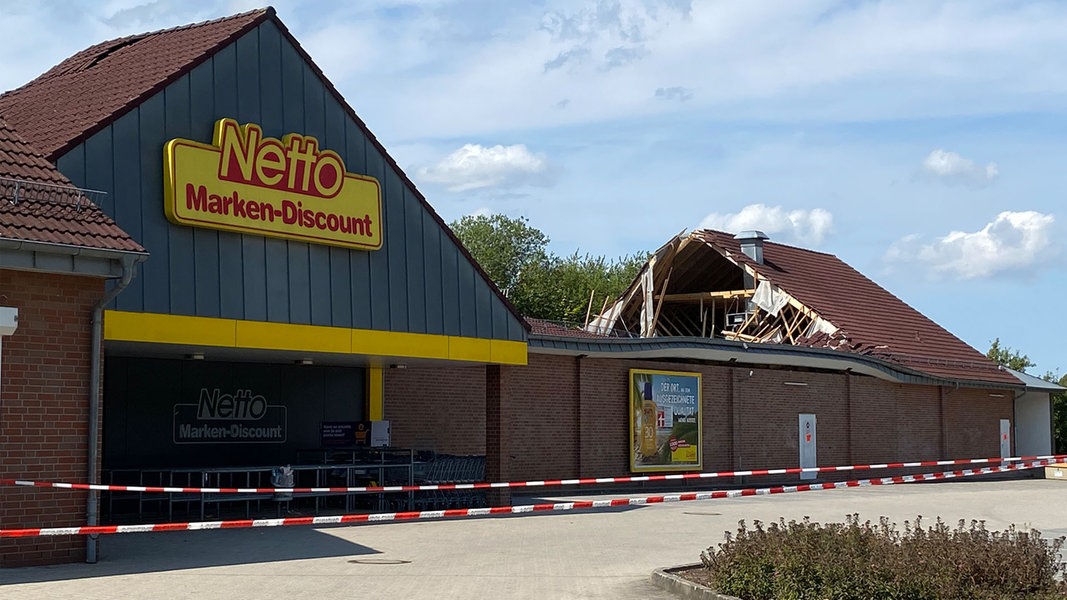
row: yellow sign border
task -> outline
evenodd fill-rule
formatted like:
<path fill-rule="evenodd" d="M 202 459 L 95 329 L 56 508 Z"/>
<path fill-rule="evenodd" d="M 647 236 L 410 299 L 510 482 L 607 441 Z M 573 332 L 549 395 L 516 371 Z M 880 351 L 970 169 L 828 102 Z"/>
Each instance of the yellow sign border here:
<path fill-rule="evenodd" d="M 364 183 L 371 183 L 375 186 L 377 199 L 375 216 L 377 225 L 377 243 L 348 242 L 334 238 L 300 234 L 268 228 L 234 224 L 205 219 L 197 219 L 179 215 L 176 207 L 181 197 L 177 190 L 176 171 L 176 148 L 183 146 L 199 150 L 215 152 L 221 156 L 222 150 L 219 146 L 181 138 L 174 138 L 164 144 L 164 211 L 168 221 L 179 225 L 251 234 L 280 239 L 293 239 L 310 243 L 368 251 L 381 249 L 384 241 L 384 232 L 382 194 L 382 187 L 380 181 L 374 177 L 352 173 L 346 170 L 344 176 L 346 181 L 350 179 Z M 233 185 L 232 182 L 218 180 L 206 183 L 221 185 Z M 223 118 L 216 122 L 215 130 L 219 130 L 219 123 L 228 120 L 237 122 L 229 118 Z M 306 139 L 317 140 L 312 136 L 302 136 Z"/>

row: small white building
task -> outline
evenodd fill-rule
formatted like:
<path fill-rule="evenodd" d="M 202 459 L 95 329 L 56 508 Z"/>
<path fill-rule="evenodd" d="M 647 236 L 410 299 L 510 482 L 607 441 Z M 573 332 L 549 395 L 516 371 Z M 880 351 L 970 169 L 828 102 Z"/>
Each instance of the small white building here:
<path fill-rule="evenodd" d="M 1026 387 L 1025 392 L 1017 395 L 1015 401 L 1016 454 L 1020 456 L 1032 456 L 1053 454 L 1054 449 L 1053 406 L 1052 396 L 1062 393 L 1067 389 L 1059 385 L 1028 374 L 1010 369 L 1005 369 L 1022 381 Z"/>

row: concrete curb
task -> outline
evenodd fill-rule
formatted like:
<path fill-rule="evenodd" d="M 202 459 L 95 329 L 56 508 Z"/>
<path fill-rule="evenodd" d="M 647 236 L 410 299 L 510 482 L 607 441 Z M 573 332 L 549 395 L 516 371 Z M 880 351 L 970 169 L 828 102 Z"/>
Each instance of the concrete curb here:
<path fill-rule="evenodd" d="M 675 572 L 682 571 L 702 566 L 701 564 L 692 564 L 658 569 L 652 572 L 650 579 L 653 584 L 674 594 L 686 600 L 741 600 L 737 597 L 720 594 L 702 585 L 690 581 L 674 574 Z"/>

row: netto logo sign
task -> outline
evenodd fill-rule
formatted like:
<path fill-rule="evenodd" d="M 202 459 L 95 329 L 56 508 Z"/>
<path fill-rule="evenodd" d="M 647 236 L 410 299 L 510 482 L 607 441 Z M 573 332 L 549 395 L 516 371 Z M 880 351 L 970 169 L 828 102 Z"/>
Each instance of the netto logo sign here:
<path fill-rule="evenodd" d="M 260 420 L 266 414 L 267 406 L 265 398 L 261 395 L 253 396 L 251 390 L 239 390 L 234 394 L 221 394 L 218 387 L 210 392 L 205 388 L 201 390 L 198 406 L 197 415 L 197 420 Z"/>
<path fill-rule="evenodd" d="M 211 145 L 179 138 L 170 140 L 164 147 L 164 208 L 167 218 L 175 224 L 286 238 L 362 250 L 378 250 L 382 245 L 381 186 L 375 178 L 348 172 L 340 155 L 322 147 L 315 137 L 291 132 L 280 139 L 264 135 L 262 128 L 255 123 L 239 124 L 235 119 L 223 118 L 216 122 Z"/>
<path fill-rule="evenodd" d="M 174 404 L 174 416 L 173 442 L 177 444 L 250 443 L 284 443 L 286 439 L 287 408 L 282 405 L 271 405 L 263 395 L 256 394 L 250 389 L 240 388 L 231 393 L 224 393 L 218 388 L 200 388 L 197 404 Z"/>

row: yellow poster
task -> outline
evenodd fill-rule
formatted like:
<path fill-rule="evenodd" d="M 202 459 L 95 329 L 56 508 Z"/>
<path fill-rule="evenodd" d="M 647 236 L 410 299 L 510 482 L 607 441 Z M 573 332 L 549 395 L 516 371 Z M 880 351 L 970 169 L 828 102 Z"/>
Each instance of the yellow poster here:
<path fill-rule="evenodd" d="M 702 470 L 701 433 L 701 374 L 695 373 L 630 369 L 630 432 L 631 436 L 630 469 L 634 471 Z"/>

